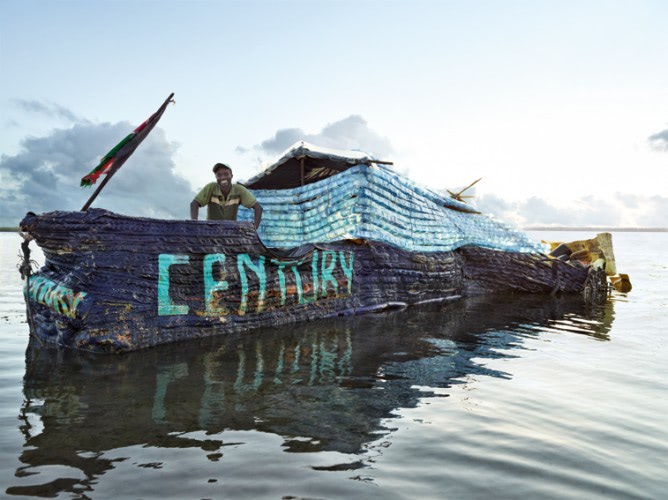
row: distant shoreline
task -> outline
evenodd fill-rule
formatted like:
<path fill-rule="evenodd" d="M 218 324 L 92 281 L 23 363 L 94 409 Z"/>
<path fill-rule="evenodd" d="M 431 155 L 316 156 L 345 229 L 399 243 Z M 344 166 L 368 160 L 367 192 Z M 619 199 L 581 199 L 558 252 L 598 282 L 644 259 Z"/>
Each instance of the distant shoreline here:
<path fill-rule="evenodd" d="M 661 228 L 651 227 L 647 228 L 625 227 L 567 227 L 557 226 L 553 227 L 549 226 L 534 226 L 530 227 L 525 227 L 521 230 L 528 231 L 576 231 L 599 232 L 668 232 L 668 228 Z"/>

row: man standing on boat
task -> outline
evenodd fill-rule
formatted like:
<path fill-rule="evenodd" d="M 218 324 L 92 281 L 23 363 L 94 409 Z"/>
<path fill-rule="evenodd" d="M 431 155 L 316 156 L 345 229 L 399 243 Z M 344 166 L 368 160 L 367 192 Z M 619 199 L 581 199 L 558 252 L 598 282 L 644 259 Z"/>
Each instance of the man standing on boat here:
<path fill-rule="evenodd" d="M 222 163 L 218 163 L 212 168 L 217 180 L 206 185 L 196 196 L 190 204 L 190 215 L 192 220 L 198 220 L 199 207 L 207 206 L 207 220 L 236 220 L 239 205 L 254 209 L 254 225 L 256 230 L 259 226 L 261 221 L 263 209 L 252 193 L 243 186 L 232 182 L 233 174 L 230 167 Z"/>

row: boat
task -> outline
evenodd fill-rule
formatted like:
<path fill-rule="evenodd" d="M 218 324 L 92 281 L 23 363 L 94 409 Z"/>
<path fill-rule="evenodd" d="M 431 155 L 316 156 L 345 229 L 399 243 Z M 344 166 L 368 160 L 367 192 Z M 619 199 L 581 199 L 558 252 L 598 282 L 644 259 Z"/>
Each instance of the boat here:
<path fill-rule="evenodd" d="M 31 333 L 43 342 L 94 352 L 122 352 L 201 337 L 250 331 L 262 326 L 278 327 L 303 321 L 373 312 L 488 293 L 585 294 L 588 300 L 605 300 L 607 293 L 606 273 L 599 267 L 549 256 L 544 244 L 532 241 L 526 234 L 474 209 L 467 203 L 419 185 L 393 169 L 392 165 L 363 152 L 335 150 L 299 142 L 285 152 L 274 164 L 245 183 L 265 209 L 262 224 L 256 232 L 250 211 L 240 210 L 239 221 L 166 220 L 124 215 L 99 208 L 26 215 L 19 225 L 24 238 L 24 290 Z M 29 265 L 29 244 L 33 240 L 44 252 L 45 264 L 34 274 Z"/>

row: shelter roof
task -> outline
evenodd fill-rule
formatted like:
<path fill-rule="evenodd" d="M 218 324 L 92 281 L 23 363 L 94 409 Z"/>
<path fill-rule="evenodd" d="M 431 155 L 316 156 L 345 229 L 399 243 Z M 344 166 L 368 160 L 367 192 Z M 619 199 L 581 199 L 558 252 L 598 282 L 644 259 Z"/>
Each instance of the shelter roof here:
<path fill-rule="evenodd" d="M 299 141 L 286 150 L 278 160 L 263 171 L 242 184 L 251 189 L 287 189 L 309 184 L 325 179 L 360 164 L 378 164 L 391 165 L 391 162 L 381 161 L 366 152 L 354 150 L 342 150 L 317 146 L 303 141 Z"/>

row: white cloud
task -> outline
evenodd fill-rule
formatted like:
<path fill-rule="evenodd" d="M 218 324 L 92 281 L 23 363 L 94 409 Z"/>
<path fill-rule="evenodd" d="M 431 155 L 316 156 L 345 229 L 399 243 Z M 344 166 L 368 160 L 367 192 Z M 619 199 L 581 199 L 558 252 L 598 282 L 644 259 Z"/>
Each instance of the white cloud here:
<path fill-rule="evenodd" d="M 104 154 L 135 127 L 126 122 L 95 124 L 80 120 L 72 126 L 54 130 L 42 137 L 23 139 L 19 154 L 0 157 L 0 225 L 16 226 L 27 211 L 79 210 L 94 190 L 79 188 L 80 178 L 89 172 Z M 479 195 L 470 202 L 478 209 L 519 227 L 537 226 L 668 227 L 668 198 L 660 195 L 646 196 L 618 192 L 605 199 L 593 196 L 583 196 L 566 205 L 536 196 L 520 200 L 510 200 L 494 194 Z M 126 214 L 166 218 L 184 219 L 188 217 L 188 205 L 194 194 L 189 182 L 175 173 L 174 161 L 176 146 L 167 140 L 163 131 L 157 127 L 114 177 L 92 205 Z M 391 157 L 394 149 L 389 140 L 370 128 L 360 115 L 352 115 L 344 119 L 329 124 L 316 134 L 308 134 L 297 128 L 279 130 L 271 137 L 250 148 L 238 148 L 239 152 L 255 156 L 259 164 L 262 158 L 276 159 L 277 155 L 299 139 L 327 147 L 358 149 L 370 152 L 381 158 Z M 55 114 L 62 118 L 76 119 L 75 115 L 56 105 L 43 105 L 25 102 L 37 112 Z M 668 130 L 649 139 L 668 145 Z M 475 195 L 477 185 L 463 194 Z"/>
<path fill-rule="evenodd" d="M 518 201 L 508 201 L 494 195 L 485 195 L 475 200 L 475 206 L 483 212 L 495 215 L 498 219 L 506 221 L 520 227 L 543 226 L 589 227 L 668 227 L 668 197 L 656 196 L 647 197 L 623 193 L 615 193 L 611 199 L 603 199 L 593 196 L 581 197 L 566 206 L 536 197 Z"/>
<path fill-rule="evenodd" d="M 69 109 L 55 103 L 34 100 L 16 99 L 13 101 L 20 110 L 41 115 L 45 117 L 68 121 L 74 123 L 84 121 Z"/>
<path fill-rule="evenodd" d="M 668 128 L 662 131 L 652 135 L 648 139 L 650 148 L 656 151 L 663 151 L 668 152 Z"/>
<path fill-rule="evenodd" d="M 320 146 L 338 149 L 361 150 L 372 154 L 379 158 L 386 158 L 394 152 L 389 140 L 370 128 L 364 118 L 358 115 L 351 115 L 345 118 L 327 125 L 319 132 L 315 134 L 309 134 L 298 128 L 279 129 L 271 138 L 263 140 L 260 144 L 250 148 L 238 147 L 237 152 L 246 152 L 250 150 L 258 152 L 267 157 L 274 158 L 295 143 L 302 140 Z"/>

